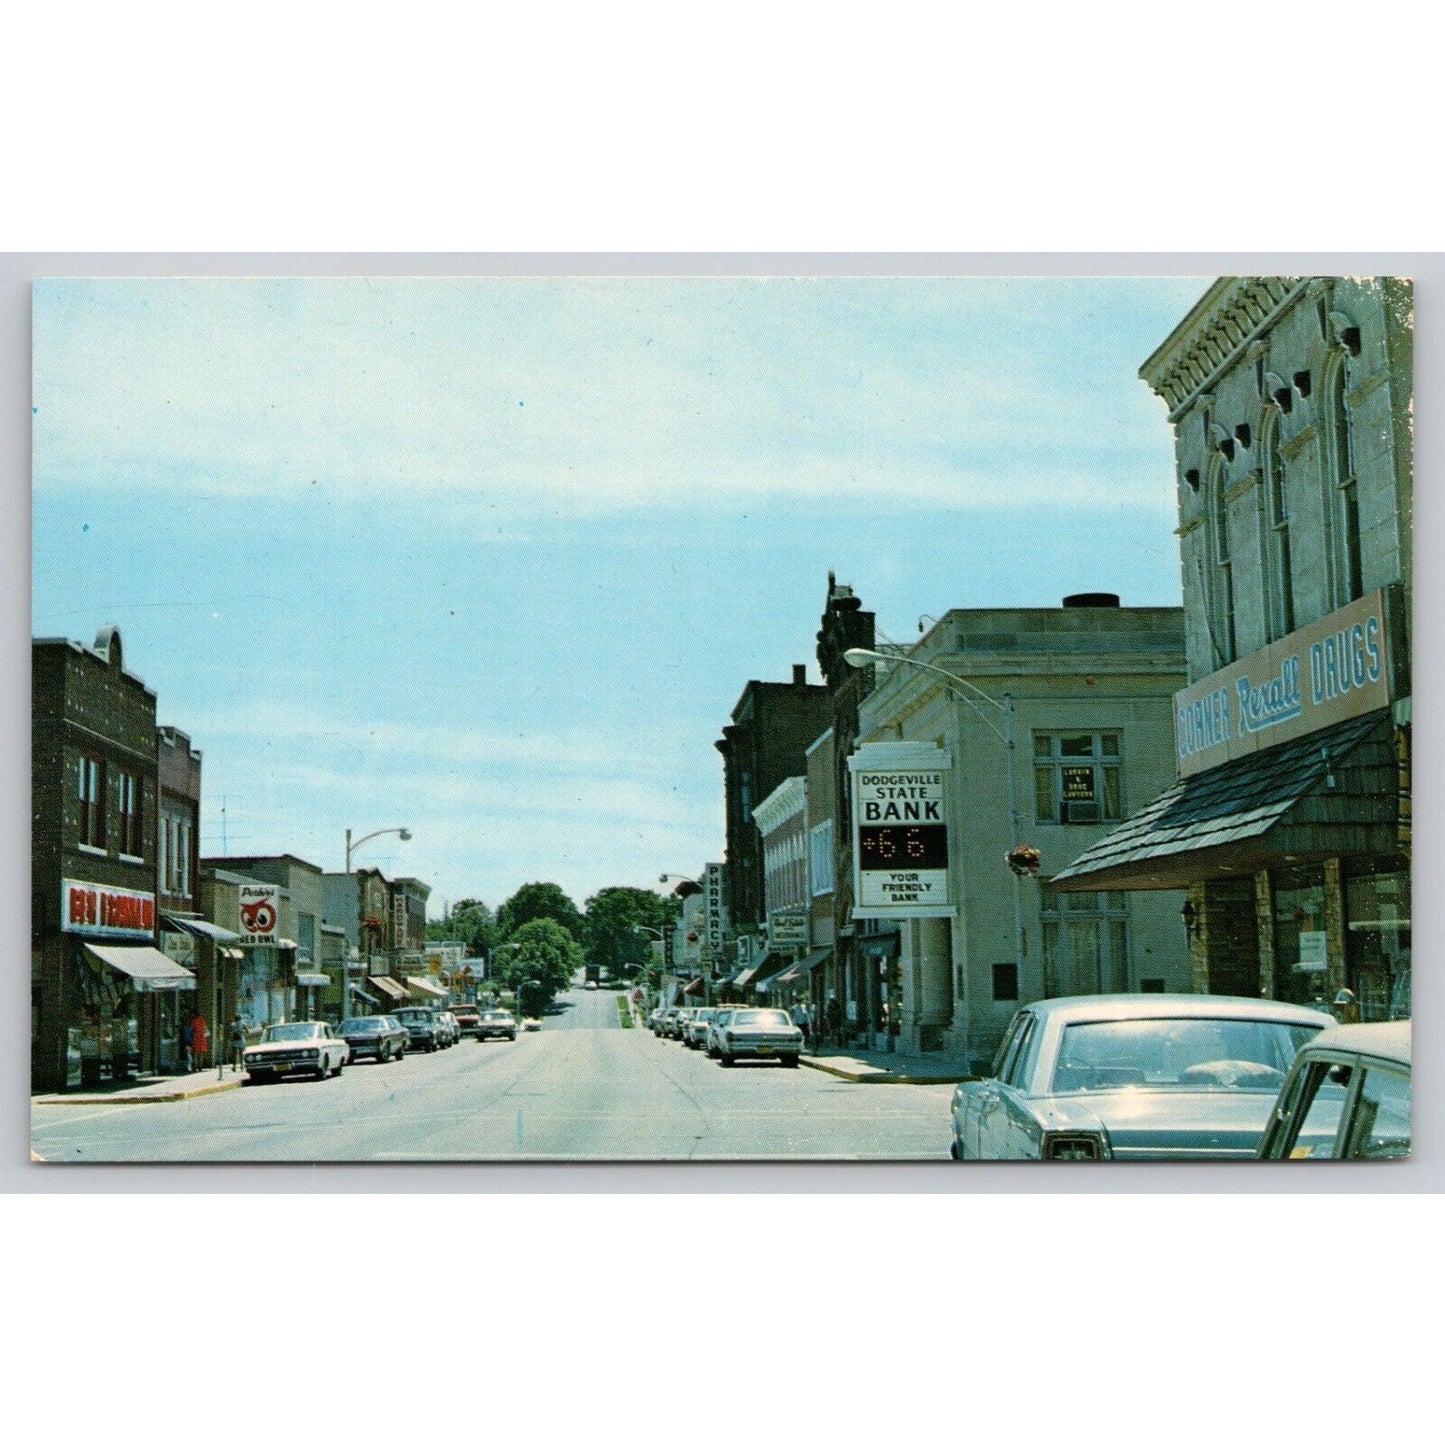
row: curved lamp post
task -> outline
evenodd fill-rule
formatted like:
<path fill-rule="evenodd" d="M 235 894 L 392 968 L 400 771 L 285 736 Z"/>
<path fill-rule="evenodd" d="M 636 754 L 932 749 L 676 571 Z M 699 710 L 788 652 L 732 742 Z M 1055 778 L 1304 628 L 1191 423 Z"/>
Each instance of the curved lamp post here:
<path fill-rule="evenodd" d="M 407 827 L 392 827 L 375 830 L 353 841 L 351 828 L 346 829 L 345 840 L 345 874 L 351 875 L 351 861 L 353 852 L 372 839 L 389 834 L 397 834 L 402 841 L 410 841 L 412 834 Z M 343 973 L 341 995 L 341 1018 L 344 1023 L 349 1017 L 349 990 L 350 986 L 347 966 L 348 960 L 343 960 Z"/>
<path fill-rule="evenodd" d="M 1005 692 L 1002 703 L 968 680 L 933 664 L 902 654 L 887 654 L 864 648 L 853 648 L 844 652 L 844 659 L 851 667 L 862 668 L 873 665 L 890 666 L 896 664 L 914 667 L 936 675 L 955 688 L 957 694 L 1005 746 L 1010 851 L 1017 847 L 1019 838 L 1013 731 L 1013 697 Z M 1014 947 L 1016 971 L 1019 987 L 1023 987 L 1023 950 L 1021 876 L 1014 872 Z M 981 708 L 981 702 L 1002 715 L 1002 728 Z"/>

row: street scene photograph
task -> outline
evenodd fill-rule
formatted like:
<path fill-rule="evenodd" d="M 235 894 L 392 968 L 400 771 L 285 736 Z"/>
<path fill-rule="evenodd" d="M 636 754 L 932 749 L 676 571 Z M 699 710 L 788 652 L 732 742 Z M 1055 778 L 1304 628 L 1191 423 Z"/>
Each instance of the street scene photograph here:
<path fill-rule="evenodd" d="M 205 1164 L 1260 1163 L 1296 1186 L 1288 1161 L 1399 1161 L 1411 1157 L 1413 282 L 1406 275 L 634 274 L 623 267 L 584 274 L 69 275 L 32 283 L 30 1159 L 38 1165 Z"/>

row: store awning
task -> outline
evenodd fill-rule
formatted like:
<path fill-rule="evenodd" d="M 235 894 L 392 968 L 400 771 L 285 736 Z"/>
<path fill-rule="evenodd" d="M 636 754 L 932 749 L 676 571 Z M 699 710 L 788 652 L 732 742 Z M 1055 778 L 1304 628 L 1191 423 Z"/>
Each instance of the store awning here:
<path fill-rule="evenodd" d="M 798 982 L 811 970 L 831 957 L 832 949 L 823 949 L 815 951 L 793 964 L 771 981 L 775 985 L 788 984 Z"/>
<path fill-rule="evenodd" d="M 685 986 L 682 991 L 684 995 L 695 996 L 703 995 L 705 988 L 705 980 L 700 976 L 692 979 Z"/>
<path fill-rule="evenodd" d="M 104 964 L 129 976 L 136 991 L 148 992 L 195 990 L 195 976 L 164 953 L 150 946 L 104 946 L 86 943 L 85 950 Z"/>
<path fill-rule="evenodd" d="M 359 984 L 352 983 L 350 987 L 351 994 L 370 1005 L 374 1005 L 380 1002 L 375 996 Z"/>
<path fill-rule="evenodd" d="M 1388 732 L 1389 714 L 1374 713 L 1182 779 L 1049 881 L 1059 892 L 1179 888 L 1216 878 L 1248 876 L 1272 867 L 1365 851 L 1390 851 L 1396 819 L 1397 768 Z M 1391 830 L 1375 850 L 1368 836 L 1375 825 Z"/>
<path fill-rule="evenodd" d="M 218 943 L 233 943 L 240 937 L 239 933 L 224 928 L 208 920 L 180 915 L 161 914 L 162 925 L 169 930 L 209 939 Z"/>
<path fill-rule="evenodd" d="M 244 959 L 245 953 L 244 949 L 234 948 L 223 948 L 219 951 L 223 958 L 239 961 Z"/>
<path fill-rule="evenodd" d="M 278 938 L 275 945 L 278 949 L 293 950 L 298 950 L 298 945 L 295 941 L 285 938 Z"/>
<path fill-rule="evenodd" d="M 368 985 L 379 990 L 390 999 L 403 1002 L 408 996 L 407 990 L 402 984 L 388 976 L 370 975 L 367 979 Z"/>
<path fill-rule="evenodd" d="M 733 987 L 744 987 L 749 983 L 757 972 L 757 967 L 751 967 L 743 970 L 728 981 Z"/>
<path fill-rule="evenodd" d="M 785 954 L 770 953 L 766 955 L 754 971 L 751 978 L 751 984 L 758 991 L 765 991 L 776 981 L 775 977 L 792 964 L 793 960 L 791 953 Z"/>
<path fill-rule="evenodd" d="M 322 973 L 297 972 L 296 981 L 299 986 L 320 988 L 329 986 L 331 980 L 328 974 Z"/>
<path fill-rule="evenodd" d="M 427 979 L 412 976 L 406 979 L 407 986 L 423 996 L 440 999 L 445 999 L 449 996 L 447 990 L 432 983 Z"/>

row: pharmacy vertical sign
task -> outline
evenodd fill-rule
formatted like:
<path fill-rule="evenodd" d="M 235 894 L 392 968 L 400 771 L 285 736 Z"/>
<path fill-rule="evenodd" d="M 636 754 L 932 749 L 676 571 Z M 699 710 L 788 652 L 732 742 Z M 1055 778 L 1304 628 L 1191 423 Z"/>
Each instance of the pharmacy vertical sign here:
<path fill-rule="evenodd" d="M 849 759 L 852 786 L 854 917 L 889 919 L 947 917 L 954 913 L 949 880 L 948 792 L 951 764 L 947 752 L 930 744 L 883 743 L 863 745 Z"/>

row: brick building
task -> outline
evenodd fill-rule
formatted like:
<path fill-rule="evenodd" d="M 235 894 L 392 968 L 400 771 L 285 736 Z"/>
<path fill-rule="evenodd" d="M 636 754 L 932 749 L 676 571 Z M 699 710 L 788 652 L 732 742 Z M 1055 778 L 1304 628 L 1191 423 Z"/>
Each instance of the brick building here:
<path fill-rule="evenodd" d="M 102 627 L 92 648 L 64 639 L 34 639 L 32 646 L 32 1088 L 43 1092 L 58 1091 L 158 1066 L 162 1041 L 193 997 L 195 976 L 157 949 L 157 823 L 160 792 L 157 757 L 156 694 L 124 667 L 121 637 L 115 627 Z"/>
<path fill-rule="evenodd" d="M 807 683 L 805 665 L 797 664 L 789 684 L 749 680 L 731 714 L 731 721 L 715 745 L 724 758 L 724 785 L 726 856 L 724 863 L 724 911 L 738 943 L 738 964 L 750 966 L 759 960 L 766 917 L 762 844 L 753 819 L 753 809 L 787 778 L 805 773 L 807 749 L 829 725 L 831 706 L 828 688 Z"/>

